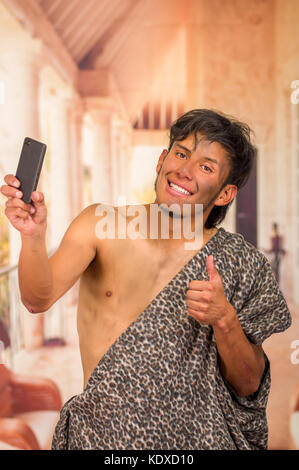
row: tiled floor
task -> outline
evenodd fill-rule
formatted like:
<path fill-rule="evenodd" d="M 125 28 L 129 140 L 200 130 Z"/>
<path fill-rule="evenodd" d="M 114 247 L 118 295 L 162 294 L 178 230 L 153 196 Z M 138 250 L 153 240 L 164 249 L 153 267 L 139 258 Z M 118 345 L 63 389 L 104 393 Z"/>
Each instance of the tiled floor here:
<path fill-rule="evenodd" d="M 82 392 L 83 382 L 83 378 L 81 362 L 79 350 L 73 346 L 57 346 L 55 347 L 46 347 L 29 352 L 23 351 L 16 359 L 16 363 L 15 372 L 36 376 L 50 378 L 58 385 L 61 392 L 63 404 L 72 396 Z"/>
<path fill-rule="evenodd" d="M 68 321 L 67 326 L 70 332 L 67 337 L 71 339 L 71 343 L 64 346 L 49 346 L 29 351 L 22 350 L 15 356 L 14 363 L 15 372 L 36 376 L 50 378 L 58 385 L 61 392 L 63 404 L 73 395 L 81 393 L 83 389 L 83 377 L 76 322 L 76 313 L 74 309 L 72 317 L 69 313 L 67 319 Z"/>
<path fill-rule="evenodd" d="M 293 351 L 290 346 L 293 340 L 299 340 L 299 311 L 296 315 L 292 308 L 293 324 L 286 332 L 274 335 L 263 343 L 264 349 L 270 361 L 271 367 L 272 384 L 268 404 L 269 445 L 269 449 L 288 449 L 290 441 L 289 430 L 289 412 L 290 396 L 293 389 L 299 381 L 299 365 L 292 364 L 290 357 Z M 76 331 L 75 317 L 69 322 L 69 326 L 74 332 L 74 340 L 71 345 L 59 347 L 45 347 L 29 352 L 22 351 L 15 359 L 15 368 L 17 372 L 34 376 L 49 377 L 57 383 L 61 391 L 63 403 L 72 396 L 82 392 L 83 382 L 82 368 Z"/>

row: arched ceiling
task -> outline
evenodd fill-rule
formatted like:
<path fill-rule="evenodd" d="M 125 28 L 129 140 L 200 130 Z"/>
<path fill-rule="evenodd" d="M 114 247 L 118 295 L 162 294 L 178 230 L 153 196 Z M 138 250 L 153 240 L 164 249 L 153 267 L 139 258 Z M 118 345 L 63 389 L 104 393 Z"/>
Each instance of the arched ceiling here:
<path fill-rule="evenodd" d="M 140 110 L 149 97 L 153 87 L 158 82 L 167 83 L 167 71 L 163 65 L 171 56 L 176 63 L 178 81 L 176 85 L 175 73 L 172 77 L 173 86 L 169 93 L 173 90 L 180 92 L 182 85 L 182 54 L 181 47 L 176 59 L 174 48 L 178 43 L 178 38 L 182 38 L 182 31 L 186 18 L 188 8 L 193 0 L 112 0 L 36 0 L 75 63 L 79 69 L 105 69 L 111 71 L 115 79 L 128 114 L 133 121 Z M 163 86 L 163 93 L 167 92 L 167 87 Z M 175 67 L 171 67 L 172 74 Z"/>

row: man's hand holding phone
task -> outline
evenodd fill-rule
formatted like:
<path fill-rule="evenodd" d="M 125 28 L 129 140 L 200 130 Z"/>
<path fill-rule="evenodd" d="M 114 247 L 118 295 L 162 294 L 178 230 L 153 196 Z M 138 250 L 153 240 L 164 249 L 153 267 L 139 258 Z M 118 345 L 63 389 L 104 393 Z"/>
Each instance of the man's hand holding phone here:
<path fill-rule="evenodd" d="M 7 199 L 6 204 L 5 214 L 14 228 L 20 232 L 22 241 L 18 264 L 18 275 L 21 300 L 30 313 L 39 313 L 48 307 L 53 288 L 53 279 L 51 267 L 47 252 L 46 242 L 47 212 L 43 192 L 36 191 L 46 149 L 46 145 L 33 139 L 26 137 L 24 141 L 17 169 L 16 174 L 8 174 L 4 176 L 5 185 L 1 186 L 0 191 Z"/>
<path fill-rule="evenodd" d="M 32 200 L 32 204 L 27 204 L 22 200 L 23 194 L 18 188 L 20 187 L 20 182 L 13 174 L 7 174 L 4 178 L 6 185 L 1 186 L 0 190 L 3 195 L 8 198 L 5 204 L 6 206 L 5 213 L 11 223 L 22 235 L 32 237 L 44 236 L 46 231 L 47 223 L 47 209 L 45 204 L 44 195 L 42 192 L 36 191 L 32 192 L 31 198 Z"/>
<path fill-rule="evenodd" d="M 16 175 L 9 174 L 4 177 L 4 181 L 8 184 L 2 186 L 0 190 L 3 195 L 7 197 L 5 213 L 12 225 L 25 237 L 34 237 L 44 236 L 46 231 L 46 226 L 47 210 L 45 205 L 43 193 L 36 191 L 37 186 L 46 150 L 46 144 L 25 136 L 17 168 Z"/>

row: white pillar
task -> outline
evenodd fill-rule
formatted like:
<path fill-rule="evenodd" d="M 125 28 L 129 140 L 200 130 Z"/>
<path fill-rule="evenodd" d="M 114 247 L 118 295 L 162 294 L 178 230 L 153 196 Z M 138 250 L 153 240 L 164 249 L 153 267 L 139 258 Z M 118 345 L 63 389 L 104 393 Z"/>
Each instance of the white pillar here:
<path fill-rule="evenodd" d="M 69 174 L 70 178 L 69 182 L 70 194 L 70 206 L 71 220 L 83 210 L 83 176 L 82 137 L 83 113 L 82 100 L 78 97 L 69 99 L 68 104 L 69 135 Z"/>
<path fill-rule="evenodd" d="M 41 45 L 38 40 L 29 40 L 21 42 L 11 41 L 4 42 L 4 47 L 0 49 L 0 60 L 1 68 L 4 68 L 6 72 L 4 76 L 5 102 L 1 106 L 0 121 L 3 137 L 0 153 L 0 159 L 4 168 L 4 173 L 11 173 L 15 174 L 16 172 L 24 137 L 28 136 L 38 140 L 40 138 L 39 127 L 38 93 L 39 89 L 39 67 L 40 51 Z M 19 232 L 10 226 L 11 248 L 11 262 L 14 263 L 18 261 L 19 251 L 21 245 Z"/>
<path fill-rule="evenodd" d="M 114 204 L 113 174 L 112 151 L 112 121 L 114 109 L 110 101 L 99 100 L 91 98 L 86 99 L 86 109 L 90 115 L 94 124 L 94 131 L 92 165 L 92 197 L 93 203 L 98 203 Z"/>
<path fill-rule="evenodd" d="M 38 100 L 39 84 L 39 71 L 42 63 L 41 44 L 39 40 L 30 38 L 27 33 L 23 31 L 10 19 L 3 16 L 0 20 L 1 35 L 6 38 L 0 42 L 0 67 L 2 71 L 2 76 L 5 100 L 0 106 L 0 125 L 1 133 L 0 160 L 3 166 L 2 170 L 4 174 L 11 173 L 15 175 L 24 137 L 28 136 L 38 140 L 40 136 L 39 127 L 39 104 Z M 43 340 L 43 314 L 31 315 L 19 301 L 19 291 L 17 275 L 17 269 L 10 274 L 10 285 L 11 339 L 13 351 L 23 346 L 29 349 L 39 347 Z M 10 250 L 10 265 L 17 264 L 21 246 L 21 240 L 20 233 L 9 224 Z"/>
<path fill-rule="evenodd" d="M 57 247 L 60 243 L 62 238 L 70 223 L 70 203 L 69 188 L 71 176 L 69 172 L 69 157 L 68 134 L 67 97 L 61 89 L 55 89 L 53 92 L 53 98 L 51 101 L 51 132 L 49 145 L 50 159 L 50 191 L 49 200 L 51 207 L 48 223 L 50 230 L 50 244 L 51 248 Z"/>
<path fill-rule="evenodd" d="M 129 195 L 130 187 L 130 181 L 129 181 L 131 157 L 131 130 L 124 121 L 117 118 L 113 119 L 113 133 L 112 137 L 113 145 L 113 160 L 115 169 L 114 172 L 115 177 L 114 178 L 114 198 L 119 205 L 128 204 L 129 204 L 130 194 Z"/>
<path fill-rule="evenodd" d="M 122 129 L 121 122 L 115 114 L 112 119 L 111 140 L 112 145 L 111 160 L 111 164 L 112 170 L 111 174 L 112 178 L 112 197 L 114 205 L 119 205 L 119 198 L 123 199 L 125 195 L 124 195 L 122 190 L 123 178 L 124 174 L 121 174 L 121 133 Z"/>
<path fill-rule="evenodd" d="M 50 111 L 50 132 L 48 145 L 50 172 L 49 194 L 47 195 L 48 215 L 48 232 L 49 248 L 54 249 L 58 248 L 65 233 L 74 217 L 71 205 L 72 200 L 71 196 L 72 182 L 74 170 L 72 166 L 70 139 L 71 135 L 70 130 L 71 129 L 69 109 L 70 90 L 58 81 L 52 91 L 52 96 L 49 101 Z M 60 338 L 64 336 L 64 317 L 70 296 L 70 292 L 66 292 L 64 302 L 60 300 L 53 305 L 47 312 L 44 319 L 44 331 L 46 339 L 56 338 Z"/>
<path fill-rule="evenodd" d="M 83 108 L 81 98 L 76 96 L 69 99 L 67 103 L 68 135 L 69 154 L 68 155 L 68 177 L 69 183 L 70 219 L 72 220 L 84 209 L 83 192 L 83 172 L 82 137 L 83 115 Z M 69 296 L 70 304 L 74 306 L 77 302 L 78 298 L 78 290 L 79 282 L 78 280 L 69 292 Z M 67 328 L 64 328 L 64 333 L 67 334 Z"/>

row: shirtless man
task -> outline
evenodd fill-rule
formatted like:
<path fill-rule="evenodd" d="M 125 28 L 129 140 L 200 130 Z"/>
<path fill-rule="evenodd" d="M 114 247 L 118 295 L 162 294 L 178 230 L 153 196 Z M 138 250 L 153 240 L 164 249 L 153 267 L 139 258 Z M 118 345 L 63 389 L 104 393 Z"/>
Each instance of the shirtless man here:
<path fill-rule="evenodd" d="M 77 320 L 85 387 L 92 372 L 100 360 L 116 340 L 195 254 L 197 250 L 184 249 L 185 238 L 175 239 L 171 237 L 173 219 L 170 214 L 170 239 L 117 239 L 99 239 L 96 235 L 96 225 L 100 218 L 96 214 L 97 203 L 88 206 L 73 220 L 66 232 L 57 251 L 48 259 L 45 240 L 47 225 L 47 211 L 43 192 L 32 192 L 32 204 L 26 204 L 21 200 L 22 194 L 18 190 L 19 183 L 14 175 L 10 174 L 4 177 L 6 185 L 1 187 L 1 193 L 7 197 L 5 213 L 11 223 L 21 234 L 22 244 L 19 261 L 19 283 L 22 301 L 30 313 L 45 312 L 80 279 Z M 213 208 L 227 206 L 235 197 L 242 178 L 235 182 L 232 177 L 232 159 L 224 145 L 207 137 L 205 130 L 201 132 L 194 127 L 181 136 L 177 126 L 168 150 L 163 150 L 156 167 L 157 177 L 155 182 L 156 198 L 154 203 L 159 204 L 199 204 L 203 204 L 203 247 L 218 231 L 217 226 L 207 227 L 207 220 Z M 189 285 L 186 297 L 188 313 L 201 323 L 212 326 L 217 345 L 221 371 L 224 377 L 240 397 L 253 394 L 258 388 L 266 364 L 262 347 L 249 341 L 243 331 L 235 310 L 226 298 L 220 276 L 214 264 L 213 256 L 209 256 L 206 265 L 210 281 L 193 280 Z M 196 110 L 185 114 L 187 121 L 222 119 L 210 110 Z M 248 176 L 251 164 L 248 160 L 247 169 L 243 170 L 243 183 Z M 249 145 L 250 159 L 254 157 L 254 147 Z M 146 209 L 149 228 L 149 203 Z M 189 193 L 184 193 L 173 185 L 183 188 Z M 192 222 L 194 228 L 194 216 Z"/>
<path fill-rule="evenodd" d="M 19 259 L 19 284 L 22 302 L 31 313 L 45 312 L 80 279 L 77 322 L 85 386 L 92 371 L 100 359 L 116 339 L 196 252 L 184 249 L 185 239 L 164 239 L 124 240 L 98 239 L 96 235 L 96 225 L 99 220 L 95 215 L 97 203 L 88 206 L 73 220 L 66 232 L 57 251 L 48 259 L 45 238 L 47 226 L 47 211 L 43 192 L 32 192 L 32 205 L 21 201 L 22 193 L 16 188 L 20 184 L 14 175 L 6 175 L 4 181 L 8 184 L 1 187 L 1 193 L 7 197 L 5 213 L 13 226 L 21 232 L 22 246 Z M 174 143 L 169 151 L 163 150 L 156 167 L 157 174 L 155 203 L 204 204 L 203 228 L 214 205 L 226 205 L 236 196 L 237 186 L 230 184 L 223 185 L 229 173 L 230 165 L 225 149 L 217 142 L 199 141 L 195 148 L 194 136 L 190 134 L 186 139 Z M 255 348 L 248 341 L 237 324 L 232 323 L 238 319 L 229 312 L 229 327 L 231 340 L 219 329 L 219 347 L 223 352 L 224 370 L 240 394 L 248 395 L 248 388 L 256 389 L 263 370 L 263 354 L 260 348 Z M 192 195 L 182 194 L 169 186 L 169 181 L 188 189 Z M 203 229 L 204 244 L 217 232 L 217 228 Z M 237 369 L 232 349 L 228 347 L 232 342 L 239 355 L 239 370 Z M 173 223 L 170 218 L 170 237 Z"/>

